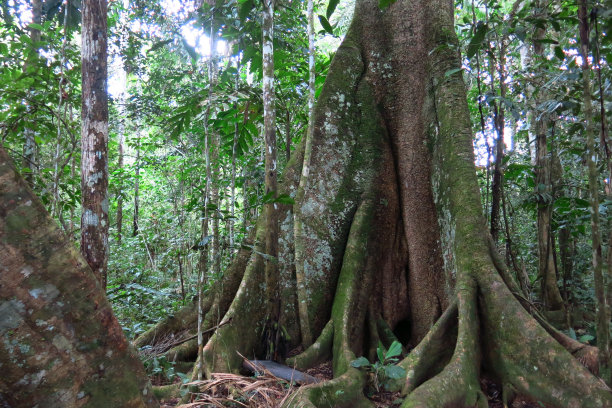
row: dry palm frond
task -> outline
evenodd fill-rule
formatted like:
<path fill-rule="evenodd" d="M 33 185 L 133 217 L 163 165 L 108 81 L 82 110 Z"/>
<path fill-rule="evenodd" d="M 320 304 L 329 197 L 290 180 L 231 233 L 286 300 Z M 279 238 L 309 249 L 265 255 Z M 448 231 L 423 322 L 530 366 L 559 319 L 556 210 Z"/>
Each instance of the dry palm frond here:
<path fill-rule="evenodd" d="M 196 401 L 189 404 L 180 405 L 180 408 L 211 407 L 243 407 L 247 408 L 266 407 L 278 407 L 293 390 L 291 384 L 286 381 L 274 376 L 265 370 L 262 375 L 255 377 L 249 377 L 228 373 L 213 373 L 210 380 L 192 382 L 186 385 L 197 386 L 199 391 L 195 394 Z"/>

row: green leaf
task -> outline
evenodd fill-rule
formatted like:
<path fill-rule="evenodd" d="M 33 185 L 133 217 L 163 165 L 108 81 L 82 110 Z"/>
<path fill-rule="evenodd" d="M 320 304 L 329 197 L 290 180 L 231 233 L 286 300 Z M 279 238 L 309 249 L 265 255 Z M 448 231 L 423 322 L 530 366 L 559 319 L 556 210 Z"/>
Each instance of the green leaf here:
<path fill-rule="evenodd" d="M 278 203 L 291 205 L 295 204 L 295 202 L 293 198 L 286 194 L 281 194 L 273 201 Z"/>
<path fill-rule="evenodd" d="M 398 379 L 402 378 L 406 376 L 406 371 L 403 367 L 396 365 L 387 365 L 384 370 L 386 377 L 390 379 Z"/>
<path fill-rule="evenodd" d="M 246 18 L 250 13 L 254 6 L 254 4 L 253 0 L 248 0 L 240 4 L 239 14 L 239 18 L 241 22 L 244 22 Z"/>
<path fill-rule="evenodd" d="M 570 327 L 569 330 L 569 337 L 570 337 L 575 340 L 577 339 L 576 336 L 576 334 L 573 328 Z"/>
<path fill-rule="evenodd" d="M 34 23 L 30 23 L 27 28 L 39 30 L 40 31 L 44 31 L 44 27 L 42 25 Z"/>
<path fill-rule="evenodd" d="M 397 341 L 393 341 L 393 342 L 390 346 L 386 354 L 386 359 L 390 358 L 395 357 L 400 355 L 402 351 L 402 344 Z"/>
<path fill-rule="evenodd" d="M 554 51 L 555 55 L 558 59 L 562 61 L 565 59 L 565 55 L 562 47 L 560 46 L 556 46 L 555 48 L 554 46 Z"/>
<path fill-rule="evenodd" d="M 384 352 L 384 348 L 380 342 L 379 341 L 379 345 L 377 348 L 377 356 L 380 363 L 384 362 L 385 357 Z"/>
<path fill-rule="evenodd" d="M 454 68 L 456 69 L 452 69 L 445 72 L 444 77 L 449 77 L 454 74 L 463 70 L 463 68 Z"/>
<path fill-rule="evenodd" d="M 379 7 L 382 11 L 383 10 L 388 7 L 392 4 L 395 3 L 396 0 L 379 0 Z"/>
<path fill-rule="evenodd" d="M 354 360 L 350 363 L 352 367 L 358 368 L 365 367 L 369 367 L 370 365 L 370 363 L 367 358 L 366 358 L 362 356 Z"/>
<path fill-rule="evenodd" d="M 335 10 L 338 4 L 339 4 L 339 0 L 330 0 L 326 11 L 326 15 L 327 19 L 329 19 Z"/>
<path fill-rule="evenodd" d="M 325 16 L 321 15 L 318 15 L 319 20 L 324 30 L 332 35 L 334 35 L 333 30 L 333 28 Z"/>
<path fill-rule="evenodd" d="M 486 34 L 488 31 L 488 25 L 478 21 L 475 33 L 471 39 L 467 50 L 466 57 L 469 59 L 473 57 L 483 45 Z"/>
<path fill-rule="evenodd" d="M 594 336 L 589 334 L 584 334 L 586 335 L 582 335 L 578 340 L 583 343 L 587 343 L 595 339 L 595 337 Z"/>

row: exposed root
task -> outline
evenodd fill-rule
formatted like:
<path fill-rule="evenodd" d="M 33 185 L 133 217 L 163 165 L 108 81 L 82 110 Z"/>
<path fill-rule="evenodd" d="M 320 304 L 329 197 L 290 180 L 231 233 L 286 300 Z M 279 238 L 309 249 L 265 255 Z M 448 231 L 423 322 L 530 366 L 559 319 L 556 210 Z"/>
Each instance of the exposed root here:
<path fill-rule="evenodd" d="M 544 329 L 590 371 L 597 376 L 599 371 L 598 356 L 598 349 L 592 346 L 586 345 L 566 335 L 553 326 L 526 297 L 514 278 L 509 272 L 507 267 L 496 249 L 492 239 L 488 239 L 489 251 L 494 265 L 503 280 L 515 297 L 521 304 L 538 322 Z"/>
<path fill-rule="evenodd" d="M 332 319 L 325 326 L 317 340 L 303 352 L 286 360 L 287 365 L 303 371 L 315 366 L 331 358 L 331 354 L 334 329 Z"/>
<path fill-rule="evenodd" d="M 165 338 L 169 335 L 177 333 L 194 326 L 197 320 L 196 305 L 195 303 L 191 303 L 172 315 L 170 315 L 135 339 L 133 343 L 136 348 L 139 349 L 147 345 L 154 345 L 161 339 Z M 210 307 L 210 303 L 206 306 Z"/>
<path fill-rule="evenodd" d="M 488 335 L 483 342 L 487 366 L 500 382 L 515 389 L 518 393 L 557 407 L 612 407 L 612 393 L 602 382 L 590 373 L 534 319 L 524 309 L 512 296 L 509 291 L 496 274 L 491 273 L 487 274 L 479 274 L 480 299 L 483 328 Z"/>
<path fill-rule="evenodd" d="M 155 386 L 153 388 L 153 393 L 155 397 L 159 400 L 166 400 L 174 398 L 180 398 L 180 384 L 169 384 L 171 385 Z"/>
<path fill-rule="evenodd" d="M 405 382 L 402 388 L 402 392 L 405 396 L 428 379 L 439 373 L 449 361 L 457 336 L 457 324 L 458 312 L 457 303 L 455 300 L 447 309 L 421 342 L 416 346 L 404 360 L 398 364 L 406 370 L 407 376 Z"/>
<path fill-rule="evenodd" d="M 464 282 L 458 282 L 457 295 L 459 319 L 457 342 L 453 356 L 442 372 L 418 387 L 411 393 L 407 397 L 402 405 L 403 408 L 434 408 L 451 406 L 487 408 L 487 400 L 480 388 L 479 380 L 480 368 L 479 323 L 476 300 L 476 283 L 464 278 Z"/>
<path fill-rule="evenodd" d="M 341 408 L 358 408 L 365 407 L 370 408 L 374 405 L 363 396 L 363 389 L 365 385 L 365 373 L 351 367 L 342 375 L 332 380 L 317 384 L 302 387 L 289 397 L 282 406 L 284 408 L 324 408 L 332 408 L 336 407 Z"/>

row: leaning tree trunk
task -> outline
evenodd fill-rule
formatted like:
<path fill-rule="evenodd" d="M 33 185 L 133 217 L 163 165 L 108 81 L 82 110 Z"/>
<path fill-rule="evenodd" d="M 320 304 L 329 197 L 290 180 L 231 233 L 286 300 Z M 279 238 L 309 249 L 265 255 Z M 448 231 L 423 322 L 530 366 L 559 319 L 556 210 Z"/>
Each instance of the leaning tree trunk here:
<path fill-rule="evenodd" d="M 0 338 L 0 364 L 2 371 L 0 382 L 0 405 L 10 407 L 133 407 L 153 407 L 158 406 L 139 358 L 126 339 L 100 284 L 85 261 L 73 245 L 47 213 L 41 203 L 18 174 L 5 151 L 0 147 Z"/>
<path fill-rule="evenodd" d="M 503 385 L 505 399 L 511 392 L 531 396 L 557 407 L 611 407 L 612 394 L 571 355 L 594 352 L 554 330 L 539 315 L 531 316 L 513 293 L 520 291 L 496 253 L 481 209 L 464 83 L 457 68 L 461 65 L 453 23 L 453 3 L 446 0 L 397 1 L 382 12 L 373 0 L 359 0 L 351 27 L 335 56 L 314 112 L 313 132 L 297 148 L 283 175 L 279 190 L 295 198 L 294 206 L 278 206 L 280 230 L 278 264 L 282 283 L 280 291 L 282 321 L 293 345 L 312 337 L 314 344 L 289 362 L 303 369 L 329 357 L 333 362 L 334 380 L 302 388 L 285 403 L 290 407 L 354 407 L 371 405 L 362 393 L 367 377 L 349 363 L 359 355 L 371 355 L 380 340 L 388 344 L 390 328 L 405 345 L 416 347 L 402 363 L 408 375 L 403 385 L 406 407 L 485 406 L 486 399 L 480 389 L 479 376 L 483 367 Z M 209 303 L 213 314 L 222 316 L 221 325 L 206 343 L 203 356 L 207 373 L 239 369 L 242 355 L 262 355 L 266 348 L 262 338 L 266 317 L 266 295 L 263 250 L 266 220 L 265 215 L 258 222 L 252 251 L 242 250 Z"/>

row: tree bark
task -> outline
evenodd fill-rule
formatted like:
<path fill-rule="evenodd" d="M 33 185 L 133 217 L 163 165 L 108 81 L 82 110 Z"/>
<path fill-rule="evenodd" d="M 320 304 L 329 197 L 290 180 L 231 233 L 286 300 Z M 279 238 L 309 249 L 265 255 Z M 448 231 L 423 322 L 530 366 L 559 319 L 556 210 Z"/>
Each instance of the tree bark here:
<path fill-rule="evenodd" d="M 39 201 L 18 174 L 4 150 L 0 148 L 0 312 L 0 362 L 3 372 L 0 382 L 0 402 L 3 406 L 65 408 L 92 406 L 117 407 L 158 407 L 141 363 L 135 351 L 127 341 L 119 324 L 115 318 L 98 279 L 67 237 L 59 229 Z"/>
<path fill-rule="evenodd" d="M 599 172 L 597 168 L 597 159 L 598 153 L 595 147 L 596 137 L 593 114 L 589 56 L 589 37 L 590 31 L 588 19 L 588 9 L 586 0 L 580 0 L 578 10 L 580 45 L 582 61 L 582 77 L 585 125 L 586 159 L 588 170 L 591 229 L 592 261 L 595 295 L 597 302 L 597 322 L 596 329 L 599 351 L 599 368 L 602 376 L 610 384 L 610 352 L 609 348 L 610 336 L 610 324 L 607 309 L 603 271 L 602 247 L 599 214 Z"/>
<path fill-rule="evenodd" d="M 136 159 L 134 164 L 135 168 L 134 181 L 134 204 L 133 221 L 132 236 L 135 237 L 139 234 L 139 195 L 140 173 L 140 165 L 141 167 L 140 158 L 141 154 L 140 149 L 140 133 L 136 131 Z"/>
<path fill-rule="evenodd" d="M 278 194 L 277 175 L 277 154 L 275 100 L 274 89 L 274 54 L 273 50 L 274 28 L 274 0 L 263 0 L 262 36 L 263 62 L 263 93 L 265 152 L 265 196 L 268 197 L 269 202 L 265 204 L 266 223 L 265 246 L 267 257 L 265 261 L 265 276 L 267 307 L 267 326 L 268 346 L 267 357 L 275 359 L 280 358 L 278 351 L 281 330 L 280 326 L 279 275 L 277 266 L 278 258 L 278 235 L 279 227 L 277 211 L 278 204 L 274 201 Z"/>
<path fill-rule="evenodd" d="M 538 262 L 538 274 L 541 284 L 541 297 L 547 310 L 561 310 L 563 306 L 563 301 L 558 287 L 553 255 L 551 236 L 552 202 L 551 162 L 548 150 L 548 133 L 550 125 L 547 114 L 537 111 L 539 105 L 547 99 L 542 82 L 534 101 L 534 110 L 531 115 L 532 121 L 531 125 L 534 130 L 536 146 L 536 159 L 535 163 L 536 185 L 535 191 L 538 205 L 537 214 Z M 537 28 L 534 37 L 533 47 L 535 58 L 544 58 L 544 47 L 541 41 L 546 35 L 544 28 Z M 547 15 L 544 6 L 537 3 L 538 16 L 543 18 Z"/>
<path fill-rule="evenodd" d="M 122 240 L 123 224 L 123 197 L 124 191 L 123 183 L 124 177 L 123 173 L 124 163 L 124 143 L 125 137 L 124 132 L 124 128 L 122 125 L 119 130 L 118 151 L 118 160 L 117 165 L 119 172 L 120 179 L 117 196 L 117 211 L 116 215 L 117 229 L 117 241 L 120 245 Z"/>
<path fill-rule="evenodd" d="M 106 280 L 108 257 L 108 147 L 107 52 L 107 0 L 85 0 L 83 3 L 82 20 L 82 116 L 81 169 L 82 210 L 81 225 L 81 252 L 100 281 L 102 286 L 106 288 Z"/>
<path fill-rule="evenodd" d="M 23 155 L 22 168 L 25 172 L 24 176 L 26 180 L 32 188 L 34 181 L 34 172 L 36 171 L 38 163 L 38 145 L 35 138 L 35 130 L 30 127 L 34 125 L 35 120 L 32 118 L 31 123 L 26 127 L 24 132 L 25 140 L 23 151 Z M 32 47 L 22 69 L 26 75 L 30 69 L 36 69 L 36 65 L 39 63 L 37 43 L 41 41 L 41 31 L 37 28 L 29 28 Z M 32 23 L 40 25 L 42 22 L 42 0 L 32 0 Z"/>

